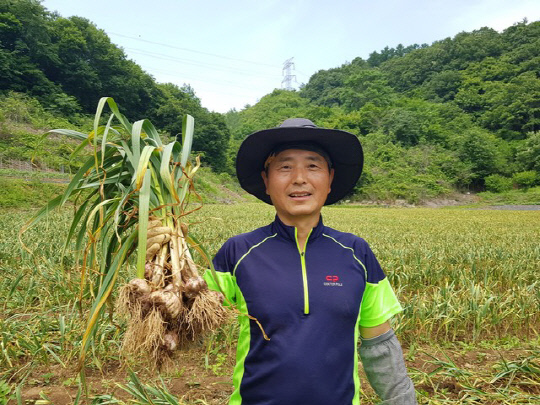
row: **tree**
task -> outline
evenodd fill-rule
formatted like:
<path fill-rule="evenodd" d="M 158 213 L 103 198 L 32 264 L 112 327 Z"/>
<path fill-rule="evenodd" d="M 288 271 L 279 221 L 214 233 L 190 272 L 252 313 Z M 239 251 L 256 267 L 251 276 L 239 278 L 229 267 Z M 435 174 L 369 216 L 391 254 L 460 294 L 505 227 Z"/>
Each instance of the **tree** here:
<path fill-rule="evenodd" d="M 329 107 L 342 105 L 342 92 L 341 88 L 345 85 L 345 82 L 349 76 L 355 73 L 369 68 L 367 62 L 360 58 L 355 58 L 351 63 L 347 63 L 338 68 L 326 70 L 321 70 L 311 76 L 310 80 L 301 90 L 300 94 L 314 103 L 320 105 Z"/>
<path fill-rule="evenodd" d="M 192 91 L 190 87 L 183 87 L 181 88 L 174 84 L 170 83 L 166 83 L 157 85 L 161 93 L 159 99 L 159 105 L 154 112 L 152 119 L 156 123 L 158 127 L 168 132 L 173 136 L 175 136 L 182 133 L 182 118 L 185 114 L 189 114 L 195 117 L 198 126 L 199 124 L 198 118 L 201 113 L 202 107 L 199 100 Z"/>
<path fill-rule="evenodd" d="M 508 162 L 508 158 L 501 143 L 502 141 L 496 138 L 493 134 L 481 129 L 470 129 L 459 137 L 457 146 L 458 158 L 465 162 L 470 163 L 472 172 L 471 181 L 471 186 L 476 187 L 483 187 L 485 178 L 490 175 L 495 174 L 507 174 Z"/>
<path fill-rule="evenodd" d="M 455 101 L 465 111 L 474 114 L 480 124 L 486 128 L 495 131 L 503 138 L 508 140 L 517 139 L 524 139 L 528 131 L 534 131 L 540 128 L 540 106 L 538 102 L 540 98 L 540 81 L 534 72 L 525 72 L 507 82 L 499 81 L 483 81 L 477 78 L 469 79 L 457 95 Z"/>
<path fill-rule="evenodd" d="M 253 106 L 244 110 L 239 113 L 241 121 L 237 136 L 243 139 L 246 136 L 256 131 L 274 127 L 279 125 L 286 119 L 296 117 L 308 117 L 307 112 L 310 108 L 308 100 L 300 96 L 298 92 L 285 90 L 275 89 L 273 92 L 261 98 L 259 102 Z"/>
<path fill-rule="evenodd" d="M 493 58 L 497 58 L 508 48 L 501 36 L 496 30 L 486 27 L 478 29 L 469 33 L 465 32 L 460 33 L 455 36 L 452 41 L 451 48 L 452 59 L 450 65 L 455 69 L 460 70 L 464 69 L 472 62 L 481 61 L 489 57 Z"/>
<path fill-rule="evenodd" d="M 50 39 L 46 25 L 50 17 L 46 11 L 37 1 L 27 0 L 14 1 L 2 0 L 0 6 L 0 91 L 5 93 L 10 90 L 27 93 L 42 100 L 49 100 L 62 92 L 61 87 L 47 78 L 39 64 L 49 65 L 55 61 L 55 54 L 50 45 Z"/>
<path fill-rule="evenodd" d="M 2 48 L 13 51 L 17 42 L 17 40 L 21 35 L 23 31 L 23 24 L 18 20 L 16 16 L 9 12 L 2 12 L 0 15 L 0 43 Z"/>
<path fill-rule="evenodd" d="M 462 76 L 459 71 L 449 70 L 444 70 L 444 71 L 434 74 L 419 87 L 416 94 L 428 100 L 431 100 L 435 102 L 445 102 L 452 101 L 455 97 L 462 83 Z"/>
<path fill-rule="evenodd" d="M 193 150 L 203 152 L 204 154 L 204 161 L 212 167 L 216 172 L 223 172 L 227 171 L 227 157 L 230 137 L 230 133 L 221 114 L 214 112 L 206 112 L 198 115 L 198 125 L 194 133 Z"/>
<path fill-rule="evenodd" d="M 390 105 L 396 96 L 394 91 L 389 85 L 384 75 L 377 69 L 365 69 L 352 74 L 346 79 L 343 90 L 339 96 L 341 103 L 348 111 L 357 110 L 369 102 L 377 106 L 385 106 Z"/>
<path fill-rule="evenodd" d="M 516 159 L 522 170 L 535 170 L 540 176 L 540 131 L 528 133 L 527 139 L 521 143 L 517 150 Z"/>
<path fill-rule="evenodd" d="M 368 64 L 372 67 L 380 66 L 383 62 L 396 57 L 401 57 L 410 52 L 417 49 L 424 48 L 428 46 L 426 43 L 421 45 L 415 44 L 405 47 L 401 43 L 395 48 L 390 48 L 387 46 L 380 52 L 375 51 L 370 54 L 367 60 Z"/>
<path fill-rule="evenodd" d="M 157 85 L 161 93 L 160 105 L 155 112 L 155 121 L 159 127 L 176 137 L 182 133 L 182 117 L 186 114 L 192 115 L 195 119 L 196 124 L 192 149 L 203 154 L 203 162 L 218 172 L 227 171 L 227 158 L 230 136 L 230 132 L 222 115 L 214 112 L 210 112 L 202 106 L 192 87 L 188 85 L 181 87 L 171 83 Z"/>

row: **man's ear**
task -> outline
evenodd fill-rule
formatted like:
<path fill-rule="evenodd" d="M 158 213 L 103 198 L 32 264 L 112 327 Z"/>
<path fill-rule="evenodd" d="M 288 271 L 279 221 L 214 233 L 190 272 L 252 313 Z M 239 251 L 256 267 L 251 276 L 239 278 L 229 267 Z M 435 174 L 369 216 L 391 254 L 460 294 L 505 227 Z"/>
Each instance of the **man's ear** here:
<path fill-rule="evenodd" d="M 268 194 L 268 179 L 266 171 L 262 171 L 261 174 L 261 176 L 265 185 L 266 191 L 267 196 Z"/>
<path fill-rule="evenodd" d="M 331 191 L 331 187 L 334 177 L 334 171 L 333 167 L 330 171 L 330 177 L 329 192 Z"/>

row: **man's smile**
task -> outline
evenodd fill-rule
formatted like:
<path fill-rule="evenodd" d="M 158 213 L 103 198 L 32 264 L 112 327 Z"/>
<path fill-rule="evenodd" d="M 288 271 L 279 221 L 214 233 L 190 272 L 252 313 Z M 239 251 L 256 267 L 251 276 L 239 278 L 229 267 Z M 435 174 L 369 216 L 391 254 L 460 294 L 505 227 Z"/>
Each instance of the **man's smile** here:
<path fill-rule="evenodd" d="M 289 194 L 289 197 L 293 198 L 295 200 L 304 200 L 308 198 L 312 195 L 312 193 L 305 191 L 307 192 L 294 192 Z"/>

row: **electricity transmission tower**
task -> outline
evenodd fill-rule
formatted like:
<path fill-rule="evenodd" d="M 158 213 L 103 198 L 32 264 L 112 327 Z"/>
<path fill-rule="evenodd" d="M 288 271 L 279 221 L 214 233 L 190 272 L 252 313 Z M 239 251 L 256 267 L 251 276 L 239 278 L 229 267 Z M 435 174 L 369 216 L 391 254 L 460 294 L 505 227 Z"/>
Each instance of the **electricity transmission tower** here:
<path fill-rule="evenodd" d="M 295 66 L 293 61 L 294 57 L 287 59 L 284 63 L 282 73 L 284 77 L 281 84 L 286 90 L 293 90 L 292 83 L 293 79 L 296 84 L 297 82 L 296 77 L 297 76 L 292 74 L 292 70 L 294 70 Z"/>

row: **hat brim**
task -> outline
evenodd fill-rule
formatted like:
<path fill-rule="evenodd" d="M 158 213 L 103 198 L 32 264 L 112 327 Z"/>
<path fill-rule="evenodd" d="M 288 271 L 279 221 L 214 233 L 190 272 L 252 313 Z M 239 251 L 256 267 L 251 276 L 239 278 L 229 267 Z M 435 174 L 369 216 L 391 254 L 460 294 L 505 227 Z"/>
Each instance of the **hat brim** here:
<path fill-rule="evenodd" d="M 261 174 L 264 162 L 268 155 L 277 145 L 287 142 L 313 142 L 319 144 L 330 156 L 335 170 L 330 192 L 324 205 L 330 205 L 345 197 L 355 186 L 361 174 L 363 166 L 363 152 L 360 142 L 356 136 L 350 133 L 339 130 L 314 127 L 279 127 L 256 132 L 248 136 L 241 145 L 237 154 L 236 165 L 236 171 L 238 179 L 242 188 L 259 199 L 267 203 L 272 204 L 270 197 L 266 193 L 266 189 Z"/>

